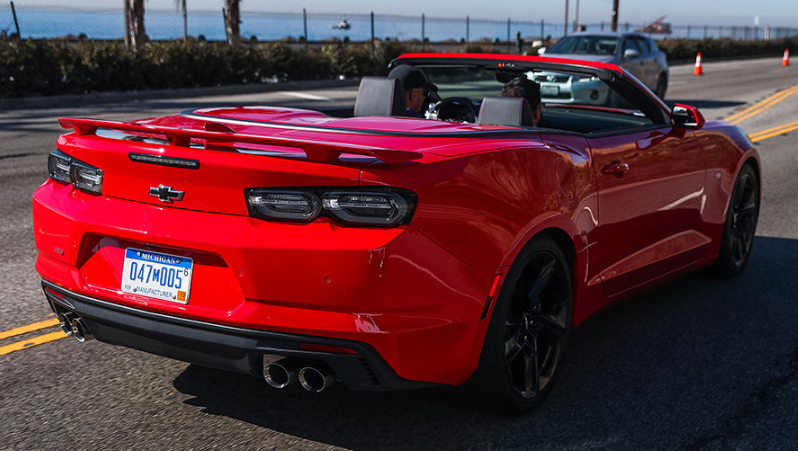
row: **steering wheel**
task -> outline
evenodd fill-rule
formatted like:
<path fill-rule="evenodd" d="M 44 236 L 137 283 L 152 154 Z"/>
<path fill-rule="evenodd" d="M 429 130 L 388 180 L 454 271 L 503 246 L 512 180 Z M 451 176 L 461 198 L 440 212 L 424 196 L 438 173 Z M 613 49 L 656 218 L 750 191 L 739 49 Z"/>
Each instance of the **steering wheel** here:
<path fill-rule="evenodd" d="M 476 122 L 477 116 L 476 110 L 471 100 L 465 97 L 450 97 L 441 100 L 434 104 L 430 112 L 433 115 L 439 120 L 451 122 Z"/>

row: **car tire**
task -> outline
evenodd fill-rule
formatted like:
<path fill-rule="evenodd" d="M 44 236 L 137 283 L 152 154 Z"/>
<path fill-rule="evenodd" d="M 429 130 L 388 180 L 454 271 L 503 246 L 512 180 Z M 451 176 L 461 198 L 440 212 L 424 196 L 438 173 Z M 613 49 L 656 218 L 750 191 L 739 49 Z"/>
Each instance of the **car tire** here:
<path fill-rule="evenodd" d="M 472 400 L 477 406 L 503 414 L 516 414 L 530 410 L 540 403 L 550 392 L 560 371 L 565 350 L 571 330 L 573 303 L 571 273 L 565 257 L 555 242 L 547 236 L 540 236 L 529 242 L 511 267 L 502 286 L 489 324 L 478 367 L 466 385 Z"/>
<path fill-rule="evenodd" d="M 747 164 L 739 172 L 728 204 L 727 211 L 718 259 L 715 264 L 714 269 L 716 274 L 725 277 L 735 277 L 742 273 L 748 263 L 753 244 L 758 217 L 760 200 L 759 181 L 754 169 L 751 165 Z"/>
<path fill-rule="evenodd" d="M 664 100 L 668 85 L 667 75 L 665 73 L 661 73 L 657 79 L 656 91 L 655 92 L 660 99 Z"/>

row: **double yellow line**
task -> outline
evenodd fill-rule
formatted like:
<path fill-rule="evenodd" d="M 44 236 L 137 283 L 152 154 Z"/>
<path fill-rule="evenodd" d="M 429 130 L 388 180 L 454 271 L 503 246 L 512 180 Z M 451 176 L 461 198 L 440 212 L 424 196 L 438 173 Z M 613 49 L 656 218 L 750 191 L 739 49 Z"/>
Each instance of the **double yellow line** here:
<path fill-rule="evenodd" d="M 736 125 L 759 114 L 781 102 L 798 92 L 798 84 L 792 87 L 781 91 L 733 115 L 726 118 L 726 122 Z"/>
<path fill-rule="evenodd" d="M 52 332 L 44 335 L 40 335 L 29 339 L 18 341 L 4 346 L 0 346 L 0 356 L 64 338 L 68 337 L 61 329 L 56 332 Z M 54 318 L 48 320 L 42 321 L 19 327 L 5 331 L 0 331 L 0 340 L 26 334 L 59 325 L 59 320 Z"/>
<path fill-rule="evenodd" d="M 755 143 L 773 137 L 797 130 L 798 130 L 798 121 L 790 123 L 768 129 L 752 134 L 748 135 L 748 137 L 751 141 Z"/>

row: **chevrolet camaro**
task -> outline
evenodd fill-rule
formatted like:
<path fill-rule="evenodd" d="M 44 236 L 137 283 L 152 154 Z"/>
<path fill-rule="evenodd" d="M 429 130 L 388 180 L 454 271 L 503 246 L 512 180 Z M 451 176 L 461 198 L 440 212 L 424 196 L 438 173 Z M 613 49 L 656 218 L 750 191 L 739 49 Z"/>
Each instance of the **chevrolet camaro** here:
<path fill-rule="evenodd" d="M 553 389 L 572 330 L 599 309 L 686 272 L 706 268 L 726 277 L 741 273 L 749 259 L 759 210 L 760 176 L 758 155 L 741 129 L 720 121 L 706 121 L 699 110 L 683 104 L 670 108 L 619 65 L 544 57 L 478 54 L 405 54 L 391 64 L 418 66 L 437 87 L 424 118 L 406 117 L 404 87 L 394 78 L 364 77 L 350 117 L 332 117 L 317 111 L 263 106 L 189 110 L 170 116 L 122 122 L 61 117 L 65 129 L 49 159 L 49 178 L 33 195 L 33 219 L 38 255 L 36 265 L 47 300 L 67 333 L 84 342 L 90 338 L 189 362 L 258 376 L 277 389 L 295 385 L 316 393 L 337 382 L 355 390 L 388 390 L 457 385 L 479 405 L 508 413 L 531 409 Z M 602 104 L 543 104 L 543 120 L 533 127 L 529 99 L 501 96 L 503 82 L 539 73 L 589 78 L 613 94 Z"/>

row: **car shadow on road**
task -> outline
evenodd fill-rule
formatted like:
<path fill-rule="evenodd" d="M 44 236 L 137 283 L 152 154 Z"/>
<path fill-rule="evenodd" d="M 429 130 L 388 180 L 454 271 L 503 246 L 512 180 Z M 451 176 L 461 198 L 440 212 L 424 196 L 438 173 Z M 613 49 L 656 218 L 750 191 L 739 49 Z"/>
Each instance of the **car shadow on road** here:
<path fill-rule="evenodd" d="M 675 449 L 719 434 L 727 434 L 725 421 L 735 421 L 765 406 L 759 399 L 764 388 L 789 369 L 788 357 L 798 347 L 798 303 L 794 302 L 798 284 L 793 264 L 798 251 L 798 240 L 757 236 L 752 260 L 743 276 L 733 279 L 720 279 L 702 272 L 685 276 L 598 314 L 575 330 L 565 362 L 564 373 L 548 399 L 532 413 L 517 417 L 501 417 L 452 401 L 444 389 L 380 393 L 351 392 L 339 385 L 314 396 L 295 386 L 284 390 L 271 389 L 258 379 L 191 365 L 173 381 L 176 390 L 191 397 L 185 403 L 202 408 L 202 412 L 223 416 L 296 437 L 350 449 L 578 449 Z"/>

